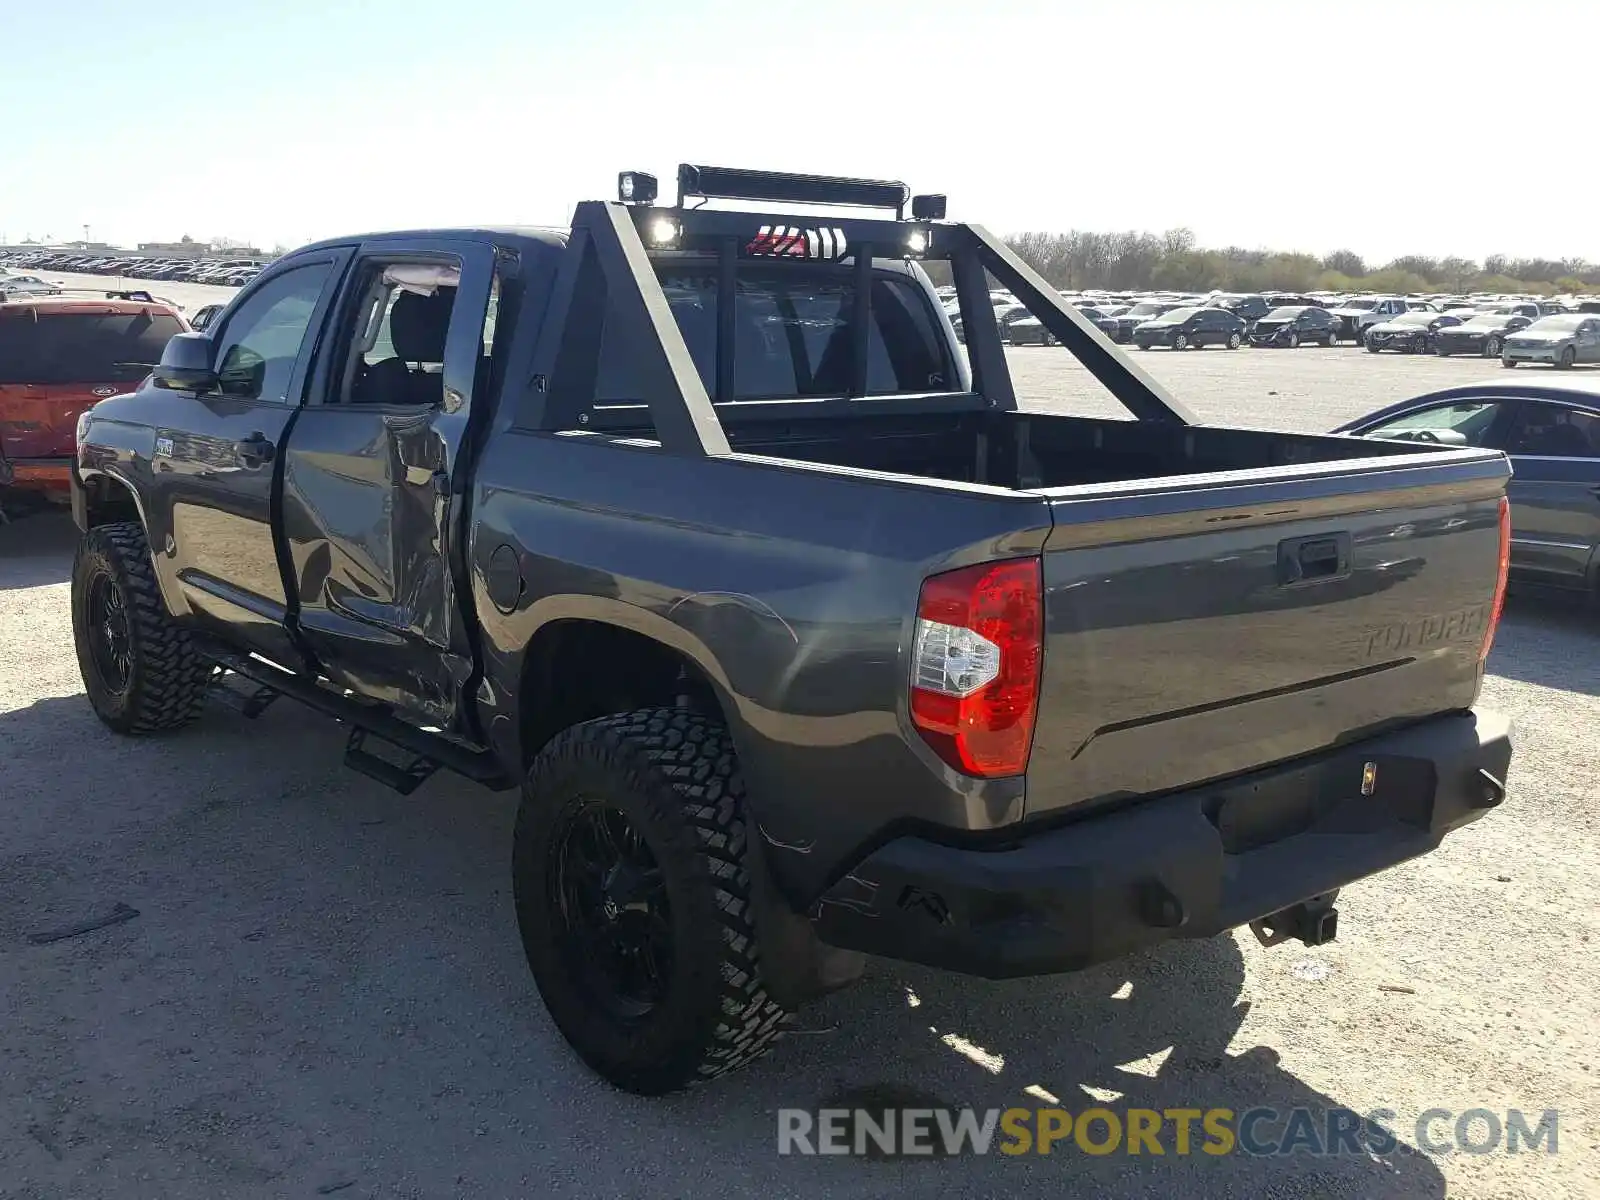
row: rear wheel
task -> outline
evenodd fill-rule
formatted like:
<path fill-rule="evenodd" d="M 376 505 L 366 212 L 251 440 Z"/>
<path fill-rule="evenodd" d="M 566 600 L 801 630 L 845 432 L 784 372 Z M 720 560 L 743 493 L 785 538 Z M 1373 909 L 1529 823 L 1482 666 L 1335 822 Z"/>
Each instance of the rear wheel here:
<path fill-rule="evenodd" d="M 149 733 L 181 727 L 196 718 L 203 709 L 213 666 L 199 655 L 187 631 L 171 619 L 160 594 L 144 530 L 135 522 L 100 525 L 85 534 L 77 550 L 72 573 L 72 611 L 74 642 L 86 693 L 98 719 L 119 733 Z"/>
<path fill-rule="evenodd" d="M 513 884 L 522 941 L 536 984 L 558 1029 L 588 1065 L 617 1087 L 645 1096 L 671 1092 L 734 1070 L 764 1053 L 781 1031 L 787 1011 L 768 995 L 762 982 L 746 860 L 747 832 L 742 783 L 726 728 L 684 709 L 660 708 L 615 715 L 576 726 L 557 736 L 537 757 L 525 781 L 514 839 Z"/>

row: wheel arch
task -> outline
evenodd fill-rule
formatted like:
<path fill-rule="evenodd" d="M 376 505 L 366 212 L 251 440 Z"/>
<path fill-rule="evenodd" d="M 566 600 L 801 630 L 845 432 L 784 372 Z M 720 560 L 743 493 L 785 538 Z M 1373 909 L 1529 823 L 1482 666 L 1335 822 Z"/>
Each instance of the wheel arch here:
<path fill-rule="evenodd" d="M 664 706 L 688 707 L 724 721 L 739 753 L 748 743 L 725 677 L 710 650 L 677 624 L 634 606 L 612 602 L 595 611 L 555 613 L 533 631 L 518 655 L 515 688 L 517 757 L 524 770 L 551 738 L 565 728 L 600 716 L 640 708 Z"/>
<path fill-rule="evenodd" d="M 142 504 L 135 489 L 124 479 L 108 472 L 96 472 L 79 476 L 83 497 L 83 510 L 80 526 L 83 531 L 103 525 L 125 521 L 135 522 L 148 531 Z"/>

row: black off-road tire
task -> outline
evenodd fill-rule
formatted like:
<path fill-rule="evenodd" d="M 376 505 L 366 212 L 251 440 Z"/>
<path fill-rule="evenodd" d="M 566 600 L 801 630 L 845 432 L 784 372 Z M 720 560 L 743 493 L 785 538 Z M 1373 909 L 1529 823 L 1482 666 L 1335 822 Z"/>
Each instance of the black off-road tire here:
<path fill-rule="evenodd" d="M 124 522 L 93 527 L 79 542 L 72 571 L 72 613 L 75 647 L 88 699 L 100 721 L 119 733 L 142 734 L 178 729 L 194 720 L 203 710 L 213 665 L 199 654 L 187 631 L 175 622 L 167 612 L 158 587 L 145 533 L 138 523 Z M 95 581 L 103 578 L 120 592 L 126 616 L 128 654 L 131 664 L 128 680 L 120 691 L 101 674 L 90 647 L 87 616 L 90 593 Z"/>
<path fill-rule="evenodd" d="M 513 887 L 521 938 L 536 984 L 558 1029 L 586 1064 L 618 1088 L 642 1095 L 661 1095 L 712 1079 L 761 1057 L 783 1030 L 789 1012 L 769 995 L 763 985 L 746 860 L 748 831 L 742 783 L 730 737 L 722 723 L 686 710 L 661 707 L 610 716 L 571 727 L 552 740 L 534 761 L 526 778 L 514 836 Z M 590 995 L 562 952 L 558 931 L 562 925 L 553 895 L 555 838 L 565 810 L 596 799 L 621 810 L 656 859 L 668 897 L 674 951 L 666 995 L 656 1008 L 635 1019 L 619 1017 Z"/>

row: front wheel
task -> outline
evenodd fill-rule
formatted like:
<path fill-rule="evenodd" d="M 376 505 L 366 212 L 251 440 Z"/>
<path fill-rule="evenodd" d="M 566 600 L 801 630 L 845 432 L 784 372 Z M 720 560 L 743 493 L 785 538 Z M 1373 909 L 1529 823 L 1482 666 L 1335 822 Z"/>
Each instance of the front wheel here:
<path fill-rule="evenodd" d="M 1505 357 L 1502 357 L 1501 362 L 1502 367 L 1508 369 L 1513 369 L 1518 365 L 1515 361 Z"/>
<path fill-rule="evenodd" d="M 1180 333 L 1176 335 L 1172 343 L 1173 349 L 1180 351 L 1188 349 L 1189 345 L 1189 341 L 1186 335 Z"/>
<path fill-rule="evenodd" d="M 1290 349 L 1298 348 L 1300 341 L 1300 336 L 1298 331 L 1291 330 L 1288 337 L 1288 345 Z"/>
<path fill-rule="evenodd" d="M 1337 334 L 1331 330 L 1326 336 L 1325 346 L 1331 349 L 1336 347 L 1338 342 Z"/>
<path fill-rule="evenodd" d="M 1563 370 L 1572 368 L 1575 363 L 1575 351 L 1573 347 L 1569 346 L 1560 351 L 1556 364 L 1557 368 Z"/>
<path fill-rule="evenodd" d="M 1502 347 L 1500 338 L 1492 336 L 1486 340 L 1483 350 L 1483 357 L 1500 357 Z"/>
<path fill-rule="evenodd" d="M 1381 347 L 1374 341 L 1369 338 L 1365 343 L 1365 347 L 1369 353 L 1377 354 L 1381 352 Z"/>
<path fill-rule="evenodd" d="M 1241 335 L 1237 332 L 1233 332 L 1229 334 L 1226 343 L 1226 348 L 1231 351 L 1239 349 L 1242 343 Z"/>
<path fill-rule="evenodd" d="M 525 781 L 514 837 L 513 888 L 521 938 L 535 981 L 556 1026 L 584 1061 L 613 1085 L 636 1094 L 659 1096 L 741 1067 L 764 1053 L 781 1031 L 787 1012 L 764 988 L 754 926 L 743 789 L 729 734 L 720 723 L 683 709 L 657 708 L 605 717 L 572 727 L 556 737 L 536 758 Z"/>
<path fill-rule="evenodd" d="M 203 709 L 213 666 L 199 655 L 187 631 L 171 619 L 160 594 L 144 530 L 138 523 L 124 522 L 93 527 L 81 540 L 73 564 L 71 601 L 74 642 L 87 697 L 99 720 L 119 733 L 141 734 L 178 728 L 194 720 Z"/>

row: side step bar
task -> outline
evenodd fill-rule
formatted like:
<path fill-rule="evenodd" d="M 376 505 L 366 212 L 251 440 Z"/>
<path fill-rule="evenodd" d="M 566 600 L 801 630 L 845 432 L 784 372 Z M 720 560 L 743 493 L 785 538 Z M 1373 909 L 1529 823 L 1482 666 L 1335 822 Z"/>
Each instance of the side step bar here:
<path fill-rule="evenodd" d="M 398 719 L 385 707 L 363 704 L 263 661 L 209 646 L 203 652 L 218 665 L 274 693 L 285 695 L 352 727 L 345 754 L 345 764 L 407 795 L 440 766 L 497 791 L 517 786 L 490 751 L 471 749 Z M 413 762 L 403 766 L 391 763 L 364 748 L 367 737 L 379 739 L 413 755 Z M 260 690 L 248 700 L 259 704 Z"/>

